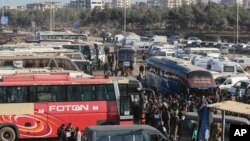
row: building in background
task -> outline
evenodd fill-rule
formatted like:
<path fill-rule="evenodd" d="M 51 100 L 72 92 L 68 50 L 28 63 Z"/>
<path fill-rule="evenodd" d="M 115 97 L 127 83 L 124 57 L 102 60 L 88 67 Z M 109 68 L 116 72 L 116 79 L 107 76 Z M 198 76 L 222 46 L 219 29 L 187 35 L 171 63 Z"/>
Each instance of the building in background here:
<path fill-rule="evenodd" d="M 105 0 L 70 0 L 69 7 L 78 8 L 87 8 L 91 9 L 98 8 L 103 9 L 105 4 L 104 1 Z"/>
<path fill-rule="evenodd" d="M 243 0 L 243 8 L 248 9 L 249 7 L 250 0 Z"/>
<path fill-rule="evenodd" d="M 35 10 L 42 10 L 42 11 L 50 9 L 57 9 L 62 8 L 62 6 L 60 2 L 43 2 L 39 3 L 34 3 L 26 4 L 26 9 Z"/>
<path fill-rule="evenodd" d="M 26 7 L 24 6 L 3 6 L 4 10 L 26 10 Z"/>
<path fill-rule="evenodd" d="M 178 7 L 185 5 L 187 5 L 196 4 L 197 2 L 197 0 L 148 0 L 147 3 L 148 7 L 158 7 L 170 9 Z M 203 1 L 209 1 L 207 0 L 198 0 L 201 1 L 203 4 Z"/>
<path fill-rule="evenodd" d="M 199 3 L 207 5 L 210 0 L 196 0 L 196 3 Z M 216 2 L 216 1 L 215 0 L 215 2 Z"/>
<path fill-rule="evenodd" d="M 111 9 L 113 6 L 112 7 L 112 2 L 105 2 L 104 7 L 107 8 Z"/>
<path fill-rule="evenodd" d="M 126 8 L 131 8 L 131 0 L 113 0 L 112 2 L 113 8 L 123 8 L 125 5 L 126 3 Z"/>

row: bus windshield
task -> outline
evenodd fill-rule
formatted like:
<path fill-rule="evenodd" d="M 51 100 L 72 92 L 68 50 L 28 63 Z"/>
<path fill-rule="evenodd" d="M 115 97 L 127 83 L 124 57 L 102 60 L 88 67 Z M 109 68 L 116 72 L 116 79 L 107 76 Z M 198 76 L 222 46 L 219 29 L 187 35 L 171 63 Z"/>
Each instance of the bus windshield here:
<path fill-rule="evenodd" d="M 134 60 L 135 56 L 135 53 L 130 52 L 132 53 L 128 52 L 123 52 L 119 53 L 119 58 L 117 59 L 122 60 Z"/>

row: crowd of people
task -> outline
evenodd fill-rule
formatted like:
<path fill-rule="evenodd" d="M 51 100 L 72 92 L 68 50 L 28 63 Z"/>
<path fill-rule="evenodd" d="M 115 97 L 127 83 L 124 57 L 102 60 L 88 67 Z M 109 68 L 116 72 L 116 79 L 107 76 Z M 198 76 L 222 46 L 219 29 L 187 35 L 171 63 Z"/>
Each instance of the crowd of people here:
<path fill-rule="evenodd" d="M 79 127 L 74 128 L 72 124 L 73 123 L 69 123 L 65 128 L 65 124 L 63 124 L 59 127 L 57 131 L 57 135 L 59 139 L 59 141 L 82 141 L 82 133 L 79 128 Z"/>
<path fill-rule="evenodd" d="M 123 77 L 132 76 L 133 74 L 133 70 L 134 70 L 133 66 L 126 67 L 123 65 L 119 67 L 117 62 L 116 64 L 114 61 L 115 58 L 113 54 L 109 54 L 107 57 L 107 61 L 105 62 L 103 66 L 104 70 L 104 75 L 114 76 L 118 76 L 118 75 Z"/>
<path fill-rule="evenodd" d="M 184 122 L 184 117 L 183 112 L 193 112 L 197 111 L 197 109 L 206 103 L 205 99 L 193 98 L 188 98 L 181 95 L 177 95 L 173 96 L 169 95 L 168 96 L 157 93 L 154 95 L 145 93 L 145 101 L 144 105 L 145 109 L 145 117 L 146 121 L 145 123 L 154 127 L 158 129 L 164 133 L 165 135 L 173 140 L 177 140 L 181 135 L 181 131 L 183 120 Z M 190 134 L 190 138 L 191 140 L 191 136 Z"/>

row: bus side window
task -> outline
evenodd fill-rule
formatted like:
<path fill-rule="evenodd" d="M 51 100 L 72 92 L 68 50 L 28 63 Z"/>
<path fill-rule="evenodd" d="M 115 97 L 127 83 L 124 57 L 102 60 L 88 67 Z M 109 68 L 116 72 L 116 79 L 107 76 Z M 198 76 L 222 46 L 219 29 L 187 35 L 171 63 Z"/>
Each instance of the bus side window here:
<path fill-rule="evenodd" d="M 5 103 L 6 102 L 5 98 L 6 100 L 5 96 L 6 98 L 5 93 L 5 88 L 4 87 L 0 87 L 0 95 L 1 99 L 0 97 L 0 103 Z"/>
<path fill-rule="evenodd" d="M 105 96 L 105 87 L 102 85 L 95 85 L 95 97 L 96 99 L 94 100 L 106 100 L 104 94 Z"/>
<path fill-rule="evenodd" d="M 116 98 L 115 99 L 115 94 L 113 85 L 109 85 L 105 87 L 107 92 L 106 97 L 107 100 L 115 100 Z"/>
<path fill-rule="evenodd" d="M 37 102 L 38 100 L 38 98 L 36 92 L 36 87 L 32 86 L 30 86 L 30 88 L 29 86 L 27 90 L 28 96 L 28 102 Z"/>
<path fill-rule="evenodd" d="M 93 100 L 92 89 L 92 85 L 88 85 L 86 86 L 82 86 L 81 97 L 81 98 L 83 101 L 86 100 Z"/>
<path fill-rule="evenodd" d="M 48 86 L 37 86 L 36 89 L 36 93 L 38 101 L 41 102 L 49 101 L 53 101 L 51 92 L 51 88 Z"/>
<path fill-rule="evenodd" d="M 8 87 L 6 88 L 6 92 L 7 102 L 10 103 L 16 103 L 27 102 L 27 88 L 25 87 Z"/>
<path fill-rule="evenodd" d="M 66 93 L 66 87 L 64 86 L 51 86 L 52 88 L 51 92 L 52 94 L 52 100 L 55 101 L 62 102 L 67 100 L 67 97 L 65 91 Z"/>
<path fill-rule="evenodd" d="M 69 101 L 82 101 L 81 94 L 81 87 L 79 86 L 69 86 L 68 89 L 68 93 Z"/>

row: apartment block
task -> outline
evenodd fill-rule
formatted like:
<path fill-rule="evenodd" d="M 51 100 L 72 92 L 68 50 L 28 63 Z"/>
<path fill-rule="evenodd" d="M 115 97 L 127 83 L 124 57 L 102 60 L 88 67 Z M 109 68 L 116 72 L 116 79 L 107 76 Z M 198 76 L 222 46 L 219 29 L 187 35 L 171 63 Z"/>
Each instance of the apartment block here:
<path fill-rule="evenodd" d="M 71 0 L 69 4 L 69 7 L 74 7 L 83 8 L 87 8 L 91 9 L 98 8 L 103 9 L 104 7 L 104 0 Z"/>
<path fill-rule="evenodd" d="M 113 0 L 112 3 L 114 8 L 121 8 L 125 7 L 126 4 L 126 8 L 131 8 L 131 0 Z"/>
<path fill-rule="evenodd" d="M 31 3 L 26 5 L 26 9 L 37 10 L 42 10 L 42 11 L 50 9 L 57 9 L 62 8 L 61 3 L 57 2 L 43 2 L 39 3 Z"/>

